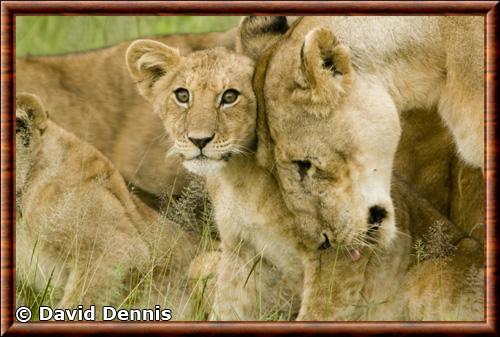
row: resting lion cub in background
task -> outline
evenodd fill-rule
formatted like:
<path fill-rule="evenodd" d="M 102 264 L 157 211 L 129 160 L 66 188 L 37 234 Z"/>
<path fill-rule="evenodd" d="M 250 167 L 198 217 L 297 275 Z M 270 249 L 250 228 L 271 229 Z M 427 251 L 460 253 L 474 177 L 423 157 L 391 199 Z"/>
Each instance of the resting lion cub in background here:
<path fill-rule="evenodd" d="M 140 306 L 150 306 L 156 304 L 169 304 L 175 308 L 174 319 L 181 317 L 183 297 L 186 283 L 181 279 L 194 254 L 197 240 L 183 232 L 177 224 L 163 219 L 129 192 L 122 177 L 107 158 L 94 148 L 52 122 L 38 98 L 29 94 L 18 94 L 16 101 L 16 198 L 17 217 L 16 232 L 17 247 L 16 262 L 18 277 L 21 282 L 31 282 L 36 290 L 44 290 L 49 283 L 56 291 L 55 298 L 61 298 L 57 307 L 68 308 L 81 304 L 85 307 L 92 306 L 124 304 L 133 286 L 131 276 L 132 271 L 140 276 L 144 284 L 151 280 L 153 293 L 162 287 L 162 280 L 170 289 L 165 303 L 160 291 Z"/>

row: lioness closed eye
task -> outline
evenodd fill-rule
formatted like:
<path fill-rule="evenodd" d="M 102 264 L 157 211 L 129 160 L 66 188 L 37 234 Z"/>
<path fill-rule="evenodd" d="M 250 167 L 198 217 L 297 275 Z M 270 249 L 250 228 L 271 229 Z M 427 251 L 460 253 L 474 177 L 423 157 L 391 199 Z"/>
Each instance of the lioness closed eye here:
<path fill-rule="evenodd" d="M 257 59 L 254 87 L 258 102 L 258 141 L 257 158 L 279 181 L 285 203 L 312 238 L 316 238 L 315 246 L 327 253 L 331 244 L 347 247 L 352 259 L 360 262 L 373 249 L 389 250 L 401 244 L 402 238 L 397 236 L 401 222 L 401 211 L 394 207 L 391 192 L 393 161 L 401 132 L 398 111 L 417 107 L 423 109 L 439 105 L 441 116 L 446 119 L 450 106 L 448 97 L 453 87 L 459 92 L 460 86 L 451 78 L 445 76 L 446 60 L 462 54 L 444 52 L 438 26 L 444 23 L 433 17 L 303 17 L 288 29 L 285 17 L 258 17 L 246 17 L 239 26 L 239 48 Z M 460 96 L 470 98 L 465 105 L 460 98 L 460 107 L 452 110 L 462 114 L 470 124 L 471 132 L 460 132 L 463 122 L 452 125 L 460 152 L 464 158 L 477 165 L 482 164 L 482 80 L 477 80 Z M 482 48 L 470 48 L 481 45 L 482 38 L 473 40 L 462 52 L 471 56 L 472 78 L 478 78 L 481 57 L 472 58 L 472 54 L 482 54 Z M 480 19 L 463 18 L 477 23 L 471 31 L 475 34 L 481 28 Z M 298 317 L 308 317 L 305 313 L 318 307 L 316 301 Z M 321 299 L 325 296 L 320 286 L 315 299 Z M 469 40 L 470 34 L 462 34 L 457 41 Z M 332 302 L 323 307 L 331 310 Z M 322 268 L 318 262 L 318 270 L 330 270 Z M 452 19 L 442 17 L 443 22 Z"/>
<path fill-rule="evenodd" d="M 282 319 L 295 318 L 302 296 L 300 319 L 360 319 L 366 300 L 387 303 L 383 317 L 378 309 L 373 317 L 388 319 L 402 316 L 406 307 L 394 303 L 392 299 L 400 285 L 409 265 L 411 241 L 408 231 L 409 222 L 429 222 L 441 218 L 432 212 L 427 217 L 420 210 L 406 216 L 406 201 L 400 198 L 398 229 L 403 235 L 386 249 L 374 251 L 367 249 L 362 255 L 358 250 L 329 249 L 328 236 L 320 243 L 303 234 L 311 230 L 308 222 L 297 222 L 284 203 L 276 179 L 257 164 L 254 156 L 255 100 L 248 85 L 252 72 L 252 64 L 246 58 L 219 49 L 180 57 L 172 48 L 150 41 L 141 40 L 133 43 L 126 54 L 129 70 L 140 90 L 150 101 L 176 142 L 185 144 L 173 153 L 184 157 L 184 165 L 193 171 L 206 177 L 210 195 L 214 204 L 215 216 L 221 239 L 221 245 L 216 270 L 217 277 L 211 319 L 234 320 L 263 319 L 270 313 Z M 374 223 L 372 228 L 390 216 L 381 204 L 376 204 L 369 209 L 363 221 Z M 305 180 L 314 168 L 310 162 L 298 160 L 294 164 L 298 180 Z M 233 140 L 232 145 L 215 147 L 220 136 Z M 376 242 L 381 228 L 373 228 L 365 233 Z M 239 149 L 247 143 L 249 152 Z M 335 274 L 328 261 L 337 267 Z M 239 76 L 239 82 L 235 82 L 233 76 Z M 412 200 L 414 208 L 420 203 Z M 318 179 L 325 178 L 317 171 Z M 270 146 L 264 142 L 258 146 Z M 311 204 L 313 210 L 319 205 Z M 228 72 L 235 67 L 238 71 Z M 402 193 L 397 186 L 396 193 Z M 389 279 L 394 281 L 387 285 Z"/>
<path fill-rule="evenodd" d="M 239 28 L 239 48 L 260 59 L 256 67 L 255 88 L 262 112 L 262 130 L 259 134 L 268 141 L 269 147 L 259 147 L 259 160 L 265 166 L 273 169 L 283 190 L 283 196 L 290 210 L 305 221 L 311 222 L 311 235 L 316 235 L 319 244 L 327 237 L 345 245 L 361 247 L 373 239 L 386 246 L 394 237 L 394 211 L 390 196 L 390 189 L 393 161 L 401 131 L 398 113 L 411 109 L 430 109 L 435 107 L 454 135 L 459 154 L 472 165 L 483 166 L 483 53 L 482 22 L 480 18 L 416 16 L 412 17 L 302 17 L 290 29 L 274 30 L 285 25 L 286 17 L 245 17 Z M 264 48 L 277 41 L 264 53 Z"/>
<path fill-rule="evenodd" d="M 301 30 L 302 19 L 274 46 L 263 55 L 256 67 L 254 85 L 259 103 L 258 129 L 259 145 L 257 156 L 261 164 L 271 170 L 279 181 L 287 207 L 293 212 L 305 228 L 317 248 L 324 249 L 338 244 L 349 250 L 354 261 L 359 259 L 366 247 L 377 245 L 387 247 L 396 236 L 395 213 L 390 190 L 393 160 L 401 130 L 396 107 L 378 84 L 370 81 L 356 81 L 348 50 L 328 30 L 318 29 L 308 34 L 303 43 L 291 42 L 290 34 L 307 33 Z M 270 25 L 268 21 L 255 16 L 242 21 L 239 35 L 244 49 L 253 43 L 281 35 L 283 31 L 272 34 L 258 23 Z M 285 19 L 275 17 L 273 21 L 281 21 Z"/>

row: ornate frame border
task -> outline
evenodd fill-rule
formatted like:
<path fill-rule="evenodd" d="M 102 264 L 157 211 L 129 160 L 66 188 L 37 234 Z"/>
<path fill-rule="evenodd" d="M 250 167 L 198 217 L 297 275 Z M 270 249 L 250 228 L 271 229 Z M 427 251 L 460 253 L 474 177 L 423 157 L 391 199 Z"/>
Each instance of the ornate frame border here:
<path fill-rule="evenodd" d="M 498 1 L 259 1 L 51 1 L 6 1 L 1 3 L 1 275 L 1 335 L 72 335 L 95 334 L 101 335 L 122 334 L 178 335 L 209 334 L 275 335 L 288 334 L 302 335 L 323 334 L 363 335 L 382 334 L 415 334 L 444 333 L 450 335 L 478 334 L 495 335 L 499 334 L 497 314 L 497 258 L 499 252 L 496 215 L 497 165 L 497 81 L 498 37 L 497 33 Z M 15 201 L 14 178 L 15 174 L 14 139 L 15 39 L 15 18 L 19 15 L 241 15 L 250 13 L 259 15 L 333 15 L 337 14 L 374 15 L 480 15 L 485 17 L 486 66 L 485 70 L 486 84 L 486 130 L 485 134 L 486 150 L 486 163 L 485 167 L 486 185 L 486 316 L 485 322 L 322 322 L 179 322 L 157 323 L 120 323 L 112 322 L 78 323 L 51 322 L 37 323 L 19 323 L 14 321 L 15 293 L 15 229 Z"/>

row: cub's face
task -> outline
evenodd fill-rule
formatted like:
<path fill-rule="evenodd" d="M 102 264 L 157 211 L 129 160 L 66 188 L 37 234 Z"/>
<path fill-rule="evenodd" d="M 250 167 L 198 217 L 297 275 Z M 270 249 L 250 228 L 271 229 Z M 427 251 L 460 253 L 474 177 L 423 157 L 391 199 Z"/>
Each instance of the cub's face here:
<path fill-rule="evenodd" d="M 127 59 L 132 76 L 139 81 L 139 89 L 152 103 L 156 111 L 162 119 L 166 130 L 175 142 L 168 155 L 180 155 L 184 160 L 185 167 L 196 174 L 205 175 L 214 173 L 221 169 L 232 156 L 253 152 L 255 137 L 256 103 L 251 83 L 253 72 L 253 62 L 248 58 L 220 48 L 193 53 L 183 58 L 173 49 L 152 41 L 142 40 L 134 43 L 129 49 Z M 146 80 L 147 87 L 142 86 Z M 140 72 L 133 72 L 138 68 Z"/>
<path fill-rule="evenodd" d="M 27 180 L 32 163 L 42 141 L 42 136 L 47 124 L 47 116 L 38 98 L 33 95 L 20 93 L 16 96 L 16 123 L 15 127 L 16 133 L 16 192 L 20 192 L 24 187 Z"/>
<path fill-rule="evenodd" d="M 377 245 L 386 246 L 394 239 L 396 232 L 394 210 L 390 192 L 393 160 L 400 134 L 398 113 L 390 97 L 382 86 L 370 78 L 362 78 L 352 70 L 349 50 L 340 43 L 332 32 L 325 28 L 306 30 L 297 25 L 296 30 L 284 38 L 263 56 L 256 67 L 255 90 L 260 102 L 258 134 L 259 140 L 257 154 L 260 163 L 271 170 L 279 181 L 285 203 L 294 214 L 311 243 L 311 248 L 325 249 L 334 243 L 346 248 L 354 259 L 359 258 L 362 248 Z M 262 40 L 262 32 L 269 34 L 270 28 L 255 30 L 258 25 L 258 17 L 244 20 L 240 29 L 251 40 L 249 29 L 259 36 L 258 41 Z M 254 23 L 247 27 L 249 21 Z"/>

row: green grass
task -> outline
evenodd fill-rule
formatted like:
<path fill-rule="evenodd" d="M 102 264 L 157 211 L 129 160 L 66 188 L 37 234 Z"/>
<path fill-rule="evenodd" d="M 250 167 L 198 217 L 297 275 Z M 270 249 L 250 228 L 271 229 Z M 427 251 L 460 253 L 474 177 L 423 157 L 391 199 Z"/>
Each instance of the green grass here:
<path fill-rule="evenodd" d="M 17 16 L 16 21 L 16 56 L 20 57 L 28 55 L 45 55 L 65 53 L 103 47 L 144 36 L 152 35 L 182 33 L 200 33 L 214 31 L 224 31 L 236 26 L 239 21 L 239 17 L 233 16 L 144 16 Z"/>

